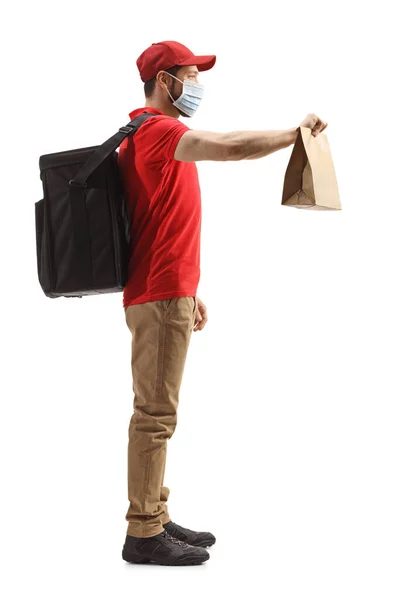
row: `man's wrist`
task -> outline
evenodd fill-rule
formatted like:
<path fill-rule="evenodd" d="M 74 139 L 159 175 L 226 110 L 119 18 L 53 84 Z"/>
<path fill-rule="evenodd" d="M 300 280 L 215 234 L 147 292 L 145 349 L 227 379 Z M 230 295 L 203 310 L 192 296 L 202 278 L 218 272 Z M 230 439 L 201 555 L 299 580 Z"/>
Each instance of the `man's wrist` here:
<path fill-rule="evenodd" d="M 292 128 L 288 130 L 288 133 L 289 145 L 295 143 L 297 138 L 298 131 L 298 127 L 294 128 Z"/>

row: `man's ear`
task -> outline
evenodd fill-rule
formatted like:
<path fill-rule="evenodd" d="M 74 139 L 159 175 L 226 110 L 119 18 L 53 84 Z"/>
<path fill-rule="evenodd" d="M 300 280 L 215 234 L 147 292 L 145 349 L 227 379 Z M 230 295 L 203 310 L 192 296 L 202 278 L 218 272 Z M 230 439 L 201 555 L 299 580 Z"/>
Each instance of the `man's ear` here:
<path fill-rule="evenodd" d="M 163 72 L 160 72 L 156 77 L 156 81 L 162 89 L 166 90 L 167 88 L 168 90 L 168 75 Z"/>

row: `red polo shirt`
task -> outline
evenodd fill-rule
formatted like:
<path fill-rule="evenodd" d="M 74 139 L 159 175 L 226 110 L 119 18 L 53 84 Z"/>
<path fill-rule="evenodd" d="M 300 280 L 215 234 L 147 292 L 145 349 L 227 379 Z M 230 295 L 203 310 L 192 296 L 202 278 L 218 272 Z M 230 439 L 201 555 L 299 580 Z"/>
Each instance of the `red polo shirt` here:
<path fill-rule="evenodd" d="M 145 111 L 158 113 L 141 125 L 134 136 L 125 138 L 119 148 L 118 162 L 132 223 L 130 258 L 128 266 L 128 280 L 123 292 L 123 308 L 130 305 L 174 297 L 195 296 L 200 276 L 201 197 L 196 164 L 174 160 L 174 152 L 180 138 L 189 128 L 177 119 L 166 115 L 157 109 L 148 107 L 135 110 L 128 114 L 131 120 Z"/>

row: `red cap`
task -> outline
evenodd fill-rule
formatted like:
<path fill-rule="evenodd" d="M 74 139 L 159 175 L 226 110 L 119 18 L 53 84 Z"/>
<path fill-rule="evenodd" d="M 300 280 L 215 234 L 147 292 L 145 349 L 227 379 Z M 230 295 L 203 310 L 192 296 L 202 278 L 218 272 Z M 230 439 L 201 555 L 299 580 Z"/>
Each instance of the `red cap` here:
<path fill-rule="evenodd" d="M 186 46 L 174 41 L 162 41 L 164 42 L 154 43 L 141 54 L 137 61 L 137 65 L 142 81 L 145 82 L 156 76 L 159 71 L 166 70 L 174 66 L 187 66 L 196 65 L 199 71 L 205 71 L 211 69 L 216 61 L 216 55 L 209 55 L 195 56 Z"/>

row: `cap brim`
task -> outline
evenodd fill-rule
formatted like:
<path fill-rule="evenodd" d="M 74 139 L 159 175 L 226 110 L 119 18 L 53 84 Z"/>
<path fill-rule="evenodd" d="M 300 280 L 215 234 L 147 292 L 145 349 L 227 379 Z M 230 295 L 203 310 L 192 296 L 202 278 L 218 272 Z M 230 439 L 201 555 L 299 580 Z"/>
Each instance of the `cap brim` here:
<path fill-rule="evenodd" d="M 215 65 L 216 61 L 216 55 L 206 55 L 204 56 L 195 56 L 180 64 L 180 66 L 189 66 L 196 65 L 199 71 L 206 71 L 211 69 Z"/>

